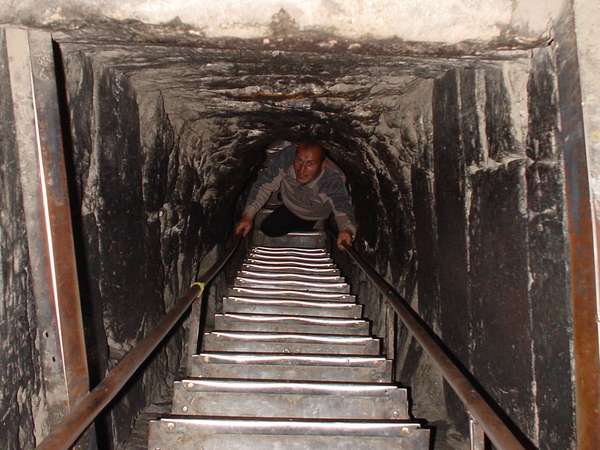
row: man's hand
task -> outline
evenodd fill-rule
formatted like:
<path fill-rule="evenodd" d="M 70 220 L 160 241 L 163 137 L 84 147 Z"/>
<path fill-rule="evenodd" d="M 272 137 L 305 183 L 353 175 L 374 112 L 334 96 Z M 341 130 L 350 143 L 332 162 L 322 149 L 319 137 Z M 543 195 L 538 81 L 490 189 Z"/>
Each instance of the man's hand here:
<path fill-rule="evenodd" d="M 353 237 L 352 233 L 348 230 L 343 230 L 338 233 L 337 241 L 337 245 L 339 249 L 344 249 L 344 244 L 350 246 L 352 245 Z"/>
<path fill-rule="evenodd" d="M 247 215 L 242 215 L 242 216 L 235 228 L 235 234 L 237 235 L 241 235 L 245 237 L 250 231 L 252 229 L 253 223 L 253 219 L 248 217 Z"/>

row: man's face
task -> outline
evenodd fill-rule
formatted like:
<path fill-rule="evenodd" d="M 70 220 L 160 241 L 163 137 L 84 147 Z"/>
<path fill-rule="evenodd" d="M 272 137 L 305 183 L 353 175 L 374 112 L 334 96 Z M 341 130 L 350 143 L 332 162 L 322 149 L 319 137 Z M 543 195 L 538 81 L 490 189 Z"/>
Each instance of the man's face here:
<path fill-rule="evenodd" d="M 300 147 L 297 150 L 295 159 L 293 165 L 297 181 L 301 184 L 306 184 L 315 179 L 320 174 L 322 166 L 322 151 L 317 147 L 310 147 L 306 148 Z"/>

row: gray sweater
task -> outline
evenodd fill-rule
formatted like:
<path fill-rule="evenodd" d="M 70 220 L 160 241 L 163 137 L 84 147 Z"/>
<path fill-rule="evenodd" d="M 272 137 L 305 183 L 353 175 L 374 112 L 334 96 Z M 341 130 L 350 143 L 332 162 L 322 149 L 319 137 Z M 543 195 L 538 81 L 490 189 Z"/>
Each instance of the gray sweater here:
<path fill-rule="evenodd" d="M 356 229 L 352 206 L 348 192 L 345 185 L 345 178 L 343 173 L 331 160 L 327 159 L 323 162 L 322 170 L 315 180 L 303 185 L 297 181 L 293 165 L 297 146 L 289 146 L 275 155 L 268 166 L 262 169 L 250 192 L 244 214 L 251 218 L 263 207 L 272 193 L 280 190 L 283 203 L 292 213 L 305 220 L 324 220 L 333 212 L 339 230 L 349 230 L 356 235 Z"/>

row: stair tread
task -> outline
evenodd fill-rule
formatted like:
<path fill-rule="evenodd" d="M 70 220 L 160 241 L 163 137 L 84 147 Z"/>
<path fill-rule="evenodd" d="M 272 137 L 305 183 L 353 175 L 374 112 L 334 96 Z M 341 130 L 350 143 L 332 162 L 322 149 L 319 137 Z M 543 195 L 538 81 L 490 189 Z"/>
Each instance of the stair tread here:
<path fill-rule="evenodd" d="M 278 333 L 271 331 L 215 331 L 203 334 L 202 347 L 204 351 L 228 351 L 241 352 L 248 351 L 268 353 L 323 354 L 346 354 L 379 355 L 381 344 L 380 340 L 367 335 L 348 334 L 344 335 L 297 333 Z"/>
<path fill-rule="evenodd" d="M 288 266 L 309 267 L 326 268 L 333 267 L 336 265 L 331 261 L 313 261 L 299 260 L 291 258 L 280 259 L 274 260 L 262 258 L 258 258 L 250 256 L 246 259 L 246 263 L 251 264 L 259 264 L 274 267 L 287 265 Z"/>
<path fill-rule="evenodd" d="M 285 284 L 309 287 L 324 287 L 335 288 L 340 287 L 345 288 L 349 288 L 349 285 L 345 282 L 325 280 L 310 280 L 277 279 L 275 278 L 271 279 L 252 276 L 240 276 L 235 277 L 235 282 L 249 282 L 261 285 L 274 284 L 272 285 Z"/>
<path fill-rule="evenodd" d="M 270 299 L 272 298 L 261 299 L 253 297 L 232 296 L 228 296 L 223 299 L 242 303 L 271 305 L 309 307 L 323 308 L 324 311 L 328 308 L 337 309 L 341 309 L 359 306 L 363 306 L 353 302 L 330 302 L 311 300 L 283 299 Z"/>
<path fill-rule="evenodd" d="M 313 292 L 290 289 L 279 289 L 259 288 L 234 286 L 230 288 L 228 294 L 230 296 L 244 296 L 262 298 L 277 298 L 286 299 L 284 298 L 333 300 L 340 301 L 355 301 L 355 296 L 347 293 Z"/>
<path fill-rule="evenodd" d="M 278 252 L 282 252 L 293 251 L 305 253 L 329 253 L 325 248 L 313 248 L 291 247 L 280 247 L 260 246 L 256 246 L 251 249 L 257 251 Z"/>
<path fill-rule="evenodd" d="M 258 249 L 253 249 L 247 254 L 253 256 L 277 256 L 275 257 L 291 256 L 311 258 L 331 258 L 331 254 L 328 252 L 323 250 L 321 251 L 305 251 L 311 249 L 306 249 L 303 251 L 299 249 L 282 251 L 275 248 L 270 250 Z"/>
<path fill-rule="evenodd" d="M 287 333 L 262 331 L 258 332 L 236 331 L 222 331 L 217 330 L 205 333 L 205 335 L 212 334 L 210 335 L 229 337 L 240 339 L 252 340 L 271 341 L 301 342 L 306 341 L 310 342 L 333 343 L 358 344 L 364 344 L 373 341 L 379 341 L 379 339 L 371 336 L 353 335 L 316 334 L 310 333 Z"/>
<path fill-rule="evenodd" d="M 266 288 L 277 289 L 290 289 L 304 291 L 331 293 L 350 293 L 350 288 L 348 284 L 344 282 L 327 282 L 299 280 L 276 280 L 237 276 L 234 281 L 234 287 Z"/>
<path fill-rule="evenodd" d="M 330 252 L 328 248 L 324 247 L 303 248 L 301 247 L 281 247 L 277 246 L 267 247 L 259 246 L 249 248 L 248 254 L 253 253 L 271 255 L 269 254 L 282 255 L 287 255 L 291 254 L 296 253 L 303 255 L 319 256 L 324 255 L 330 256 Z"/>
<path fill-rule="evenodd" d="M 403 420 L 409 418 L 408 409 L 407 390 L 393 384 L 381 383 L 370 383 L 255 379 L 209 378 L 189 378 L 175 382 L 172 409 L 173 414 L 251 417 L 271 417 L 339 419 L 388 420 Z"/>
<path fill-rule="evenodd" d="M 416 450 L 429 448 L 429 430 L 410 418 L 406 389 L 392 382 L 393 361 L 379 353 L 381 340 L 369 334 L 371 322 L 361 317 L 363 310 L 324 245 L 328 242 L 323 231 L 298 232 L 271 239 L 255 229 L 253 236 L 260 245 L 250 249 L 223 301 L 223 311 L 214 315 L 215 330 L 202 333 L 202 352 L 193 355 L 188 375 L 175 383 L 172 414 L 150 421 L 149 448 L 212 449 L 229 448 L 234 449 L 277 448 L 384 449 L 401 448 Z"/>
<path fill-rule="evenodd" d="M 259 263 L 251 263 L 245 262 L 241 265 L 243 269 L 249 269 L 262 271 L 266 271 L 270 273 L 284 272 L 289 273 L 293 273 L 297 272 L 304 273 L 330 274 L 332 273 L 339 274 L 339 269 L 334 266 L 332 267 L 324 267 L 304 266 L 278 265 L 280 266 L 267 265 Z"/>
<path fill-rule="evenodd" d="M 293 393 L 304 394 L 308 393 L 329 394 L 343 394 L 367 396 L 384 394 L 390 391 L 406 391 L 406 389 L 394 384 L 380 383 L 337 382 L 325 381 L 300 381 L 252 379 L 214 378 L 193 378 L 189 377 L 175 382 L 186 385 L 188 389 L 196 391 L 204 390 L 214 392 L 262 392 Z"/>
<path fill-rule="evenodd" d="M 215 314 L 215 318 L 234 319 L 241 321 L 258 322 L 295 322 L 308 323 L 318 325 L 345 326 L 361 325 L 370 324 L 367 320 L 363 319 L 343 318 L 336 317 L 318 316 L 290 315 L 269 314 L 255 313 L 224 313 L 220 314 Z"/>
<path fill-rule="evenodd" d="M 320 317 L 341 317 L 358 319 L 362 317 L 363 306 L 356 303 L 346 302 L 331 302 L 308 300 L 299 300 L 289 299 L 285 300 L 249 298 L 245 297 L 228 296 L 223 299 L 223 313 L 249 313 L 262 314 L 285 315 L 315 316 Z"/>
<path fill-rule="evenodd" d="M 342 430 L 346 433 L 354 433 L 389 432 L 393 433 L 400 431 L 405 427 L 421 428 L 421 423 L 414 420 L 373 420 L 367 421 L 359 419 L 320 419 L 298 418 L 258 418 L 236 417 L 186 416 L 170 414 L 161 417 L 159 421 L 184 422 L 211 425 L 216 425 L 232 433 L 240 424 L 247 431 L 254 429 L 263 431 L 277 431 L 269 434 L 287 434 L 286 431 L 300 431 L 304 434 L 315 434 L 323 432 L 328 433 L 334 433 Z M 278 430 L 272 430 L 273 425 L 277 426 Z"/>
<path fill-rule="evenodd" d="M 266 448 L 294 450 L 318 449 L 327 448 L 333 450 L 353 448 L 353 450 L 390 449 L 420 450 L 429 448 L 429 430 L 420 427 L 418 423 L 410 422 L 362 421 L 358 422 L 338 421 L 327 422 L 323 418 L 313 422 L 303 419 L 272 419 L 274 420 L 248 418 L 244 419 L 199 417 L 182 418 L 177 416 L 173 416 L 157 421 L 151 421 L 149 428 L 149 448 L 177 448 L 181 450 L 196 450 L 201 447 L 205 450 L 214 450 L 226 448 L 233 450 L 247 450 L 259 448 Z"/>
<path fill-rule="evenodd" d="M 367 320 L 350 318 L 336 317 L 313 316 L 274 314 L 242 313 L 229 312 L 221 314 L 215 314 L 215 329 L 220 330 L 299 332 L 307 332 L 311 333 L 316 332 L 326 332 L 332 334 L 349 334 L 368 335 L 370 330 L 370 324 Z"/>
<path fill-rule="evenodd" d="M 303 254 L 305 255 L 290 252 L 288 253 L 273 254 L 249 252 L 248 259 L 253 259 L 267 261 L 271 261 L 278 262 L 282 260 L 291 261 L 295 261 L 311 263 L 319 262 L 324 263 L 333 264 L 333 261 L 331 257 L 327 255 L 315 254 Z"/>
<path fill-rule="evenodd" d="M 390 360 L 382 356 L 342 355 L 301 354 L 286 354 L 238 352 L 203 352 L 194 356 L 194 358 L 207 360 L 212 363 L 235 364 L 291 365 L 289 364 L 306 365 L 340 366 L 349 367 L 370 367 L 383 364 Z"/>
<path fill-rule="evenodd" d="M 353 318 L 357 319 L 362 317 L 362 306 L 354 303 L 338 302 L 327 302 L 323 304 L 319 302 L 311 302 L 301 301 L 298 303 L 275 301 L 270 302 L 262 300 L 252 301 L 238 300 L 234 298 L 225 298 L 223 301 L 223 313 L 258 313 L 263 314 L 286 315 L 322 316 L 333 317 L 340 317 Z"/>
<path fill-rule="evenodd" d="M 190 375 L 195 376 L 211 378 L 268 379 L 283 379 L 303 381 L 311 380 L 318 381 L 326 380 L 335 381 L 353 382 L 358 381 L 378 383 L 391 383 L 391 361 L 387 360 L 381 363 L 370 365 L 348 365 L 302 364 L 294 363 L 290 364 L 236 363 L 217 363 L 194 358 L 192 364 Z"/>
<path fill-rule="evenodd" d="M 243 269 L 238 272 L 237 276 L 248 278 L 258 278 L 264 280 L 298 281 L 315 281 L 322 282 L 345 283 L 345 278 L 338 275 L 324 274 L 304 274 L 279 272 L 277 273 L 248 270 Z"/>

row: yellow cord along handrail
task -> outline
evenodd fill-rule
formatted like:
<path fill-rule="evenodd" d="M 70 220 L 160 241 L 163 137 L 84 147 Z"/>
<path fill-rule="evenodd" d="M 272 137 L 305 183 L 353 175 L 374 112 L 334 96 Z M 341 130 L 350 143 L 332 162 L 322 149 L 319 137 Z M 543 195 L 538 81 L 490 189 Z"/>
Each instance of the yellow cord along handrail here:
<path fill-rule="evenodd" d="M 470 414 L 480 425 L 494 446 L 500 450 L 525 450 L 524 446 L 479 392 L 475 386 L 452 360 L 444 349 L 437 341 L 437 337 L 410 306 L 382 276 L 352 247 L 344 244 L 344 248 L 358 265 L 362 269 L 393 308 L 409 331 L 424 349 L 466 407 Z"/>
<path fill-rule="evenodd" d="M 220 262 L 216 263 L 201 277 L 202 281 L 194 282 L 185 295 L 181 297 L 163 318 L 148 335 L 124 356 L 121 360 L 97 386 L 80 400 L 69 412 L 55 430 L 48 435 L 36 449 L 41 450 L 65 450 L 70 448 L 102 411 L 114 398 L 137 370 L 156 349 L 163 340 L 171 331 L 194 302 L 201 297 L 205 286 L 216 276 L 238 248 L 242 238 L 236 235 L 232 248 Z"/>

